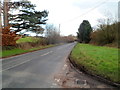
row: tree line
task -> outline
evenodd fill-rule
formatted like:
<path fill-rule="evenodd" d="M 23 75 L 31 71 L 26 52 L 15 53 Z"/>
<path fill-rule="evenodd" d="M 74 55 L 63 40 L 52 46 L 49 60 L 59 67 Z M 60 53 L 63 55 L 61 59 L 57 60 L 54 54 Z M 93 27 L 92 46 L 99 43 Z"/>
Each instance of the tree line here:
<path fill-rule="evenodd" d="M 119 48 L 119 31 L 118 26 L 120 26 L 120 22 L 114 21 L 109 20 L 111 19 L 104 20 L 102 19 L 98 22 L 100 23 L 96 29 L 94 31 L 90 24 L 88 20 L 83 20 L 83 21 L 80 25 L 78 29 L 77 35 L 78 41 L 78 42 L 83 43 L 89 43 L 91 44 L 104 46 L 104 45 L 108 46 L 117 47 Z"/>

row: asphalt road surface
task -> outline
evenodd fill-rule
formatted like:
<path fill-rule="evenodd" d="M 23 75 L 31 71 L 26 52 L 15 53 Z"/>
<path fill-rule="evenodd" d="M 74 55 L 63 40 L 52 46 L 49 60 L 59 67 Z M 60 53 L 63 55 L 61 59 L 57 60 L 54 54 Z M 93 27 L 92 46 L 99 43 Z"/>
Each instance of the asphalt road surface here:
<path fill-rule="evenodd" d="M 46 49 L 33 52 L 32 52 L 25 54 L 12 57 L 1 60 L 2 64 L 2 71 L 1 70 L 0 72 L 2 72 L 2 84 L 2 88 L 44 88 L 59 87 L 54 82 L 54 75 L 60 71 L 64 64 L 66 59 L 68 56 L 70 52 L 76 43 L 74 42 L 75 43 L 71 43 L 58 46 L 53 47 Z"/>

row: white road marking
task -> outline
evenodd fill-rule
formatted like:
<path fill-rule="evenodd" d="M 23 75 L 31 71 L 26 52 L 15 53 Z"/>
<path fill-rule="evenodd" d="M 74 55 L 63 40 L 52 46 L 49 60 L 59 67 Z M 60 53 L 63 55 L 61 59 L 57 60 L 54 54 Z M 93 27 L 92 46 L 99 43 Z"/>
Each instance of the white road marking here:
<path fill-rule="evenodd" d="M 17 57 L 26 55 L 24 54 L 22 54 L 20 55 L 14 56 L 6 58 L 0 59 L 0 62 L 4 60 L 7 60 Z M 33 52 L 27 52 L 29 53 L 25 53 L 27 54 L 31 53 L 35 53 Z"/>
<path fill-rule="evenodd" d="M 54 51 L 51 51 L 42 55 L 39 56 L 44 56 Z M 1 65 L 3 65 L 8 64 L 12 62 L 16 62 L 14 61 L 10 61 L 7 63 Z"/>
<path fill-rule="evenodd" d="M 26 54 L 21 54 L 21 55 L 14 56 L 6 58 L 0 59 L 0 61 L 6 60 L 10 60 L 9 59 L 21 56 L 25 55 Z M 29 53 L 25 53 L 27 54 Z"/>
<path fill-rule="evenodd" d="M 46 53 L 42 55 L 39 56 L 43 56 L 48 55 L 48 54 L 54 52 L 52 51 Z"/>
<path fill-rule="evenodd" d="M 63 48 L 64 47 L 61 47 L 59 48 L 56 49 L 59 50 Z"/>
<path fill-rule="evenodd" d="M 15 67 L 23 64 L 32 60 L 28 60 L 26 61 L 25 61 L 19 64 L 14 65 L 14 66 L 8 68 L 1 71 L 0 72 L 8 70 Z"/>
<path fill-rule="evenodd" d="M 31 60 L 27 60 L 23 62 L 10 67 L 0 71 L 0 72 L 8 70 L 15 67 L 23 64 L 33 60 L 32 58 Z M 54 51 L 50 51 L 42 55 L 39 56 L 43 56 L 48 55 L 48 54 L 53 52 Z"/>

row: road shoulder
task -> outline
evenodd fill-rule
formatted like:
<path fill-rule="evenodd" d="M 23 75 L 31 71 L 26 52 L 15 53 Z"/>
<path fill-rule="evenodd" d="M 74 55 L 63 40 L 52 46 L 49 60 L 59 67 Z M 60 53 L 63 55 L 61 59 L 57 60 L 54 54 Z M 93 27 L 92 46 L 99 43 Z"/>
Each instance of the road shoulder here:
<path fill-rule="evenodd" d="M 66 61 L 66 62 L 63 67 L 61 71 L 62 72 L 60 72 L 56 75 L 54 77 L 55 82 L 63 88 L 115 88 L 115 87 L 100 81 L 89 75 L 84 73 L 84 72 L 77 70 L 70 62 L 68 58 Z"/>

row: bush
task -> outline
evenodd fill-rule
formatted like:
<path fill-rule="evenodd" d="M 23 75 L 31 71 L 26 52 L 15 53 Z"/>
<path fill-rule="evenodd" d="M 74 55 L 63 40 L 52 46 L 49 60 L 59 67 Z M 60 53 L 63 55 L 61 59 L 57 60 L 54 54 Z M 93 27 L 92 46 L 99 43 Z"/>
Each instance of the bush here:
<path fill-rule="evenodd" d="M 1 38 L 2 36 L 2 46 L 7 46 L 12 45 L 12 46 L 16 45 L 16 40 L 14 40 L 16 36 L 15 35 L 7 34 L 2 34 Z"/>
<path fill-rule="evenodd" d="M 26 50 L 31 48 L 35 46 L 36 45 L 34 45 L 30 42 L 26 42 L 24 43 L 20 43 L 16 45 L 17 48 Z"/>
<path fill-rule="evenodd" d="M 16 45 L 16 43 L 17 37 L 16 39 L 17 36 L 15 32 L 10 32 L 10 26 L 3 28 L 1 33 L 0 31 L 0 37 L 2 37 L 2 43 L 0 43 L 0 46 L 11 46 L 9 45 L 14 46 Z"/>
<path fill-rule="evenodd" d="M 110 25 L 100 25 L 99 29 L 95 30 L 97 31 L 92 32 L 91 37 L 91 42 L 89 42 L 95 44 L 100 45 L 104 45 L 112 43 L 114 43 L 118 42 L 118 25 L 120 25 L 120 23 L 114 23 Z"/>
<path fill-rule="evenodd" d="M 45 38 L 43 38 L 39 41 L 40 45 L 47 45 L 48 43 L 47 39 Z"/>
<path fill-rule="evenodd" d="M 16 46 L 2 46 L 2 50 L 11 50 L 16 48 Z"/>
<path fill-rule="evenodd" d="M 17 44 L 16 47 L 22 49 L 29 49 L 35 47 L 37 47 L 41 45 L 47 45 L 47 40 L 44 38 L 37 38 L 37 41 L 36 42 L 30 41 L 32 42 L 22 42 Z M 31 39 L 32 41 L 32 38 Z M 23 39 L 22 38 L 22 40 L 23 40 Z M 34 40 L 34 39 L 33 38 L 33 40 Z M 38 41 L 38 39 L 39 39 L 39 40 Z"/>

